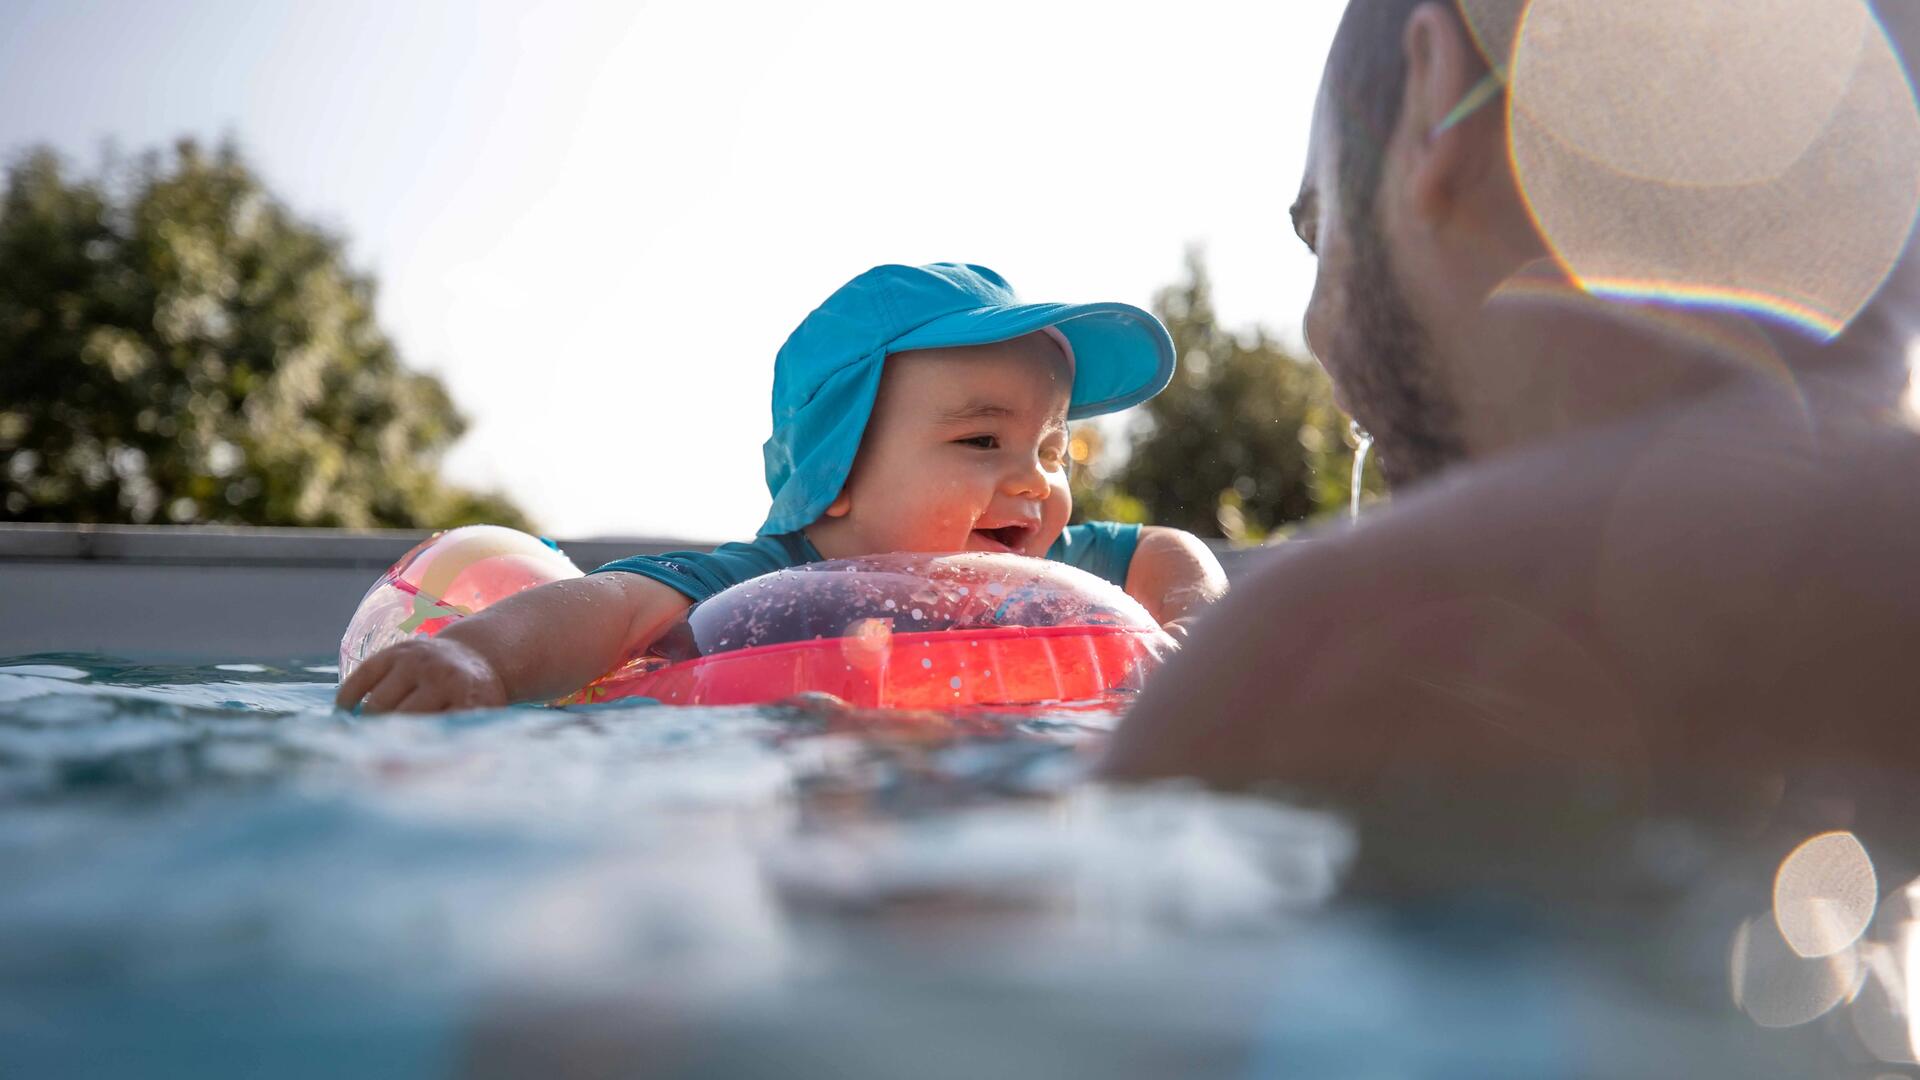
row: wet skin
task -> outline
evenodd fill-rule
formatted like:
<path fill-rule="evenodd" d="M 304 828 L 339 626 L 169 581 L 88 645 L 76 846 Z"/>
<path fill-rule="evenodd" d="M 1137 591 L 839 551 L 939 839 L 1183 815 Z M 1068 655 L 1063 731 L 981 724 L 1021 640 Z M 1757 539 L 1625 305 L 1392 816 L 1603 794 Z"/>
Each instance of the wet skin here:
<path fill-rule="evenodd" d="M 1414 831 L 1480 872 L 1491 858 L 1521 866 L 1499 838 L 1526 835 L 1536 854 L 1562 842 L 1551 829 L 1576 811 L 1623 824 L 1677 812 L 1749 828 L 1776 812 L 1781 785 L 1813 770 L 1920 769 L 1903 645 L 1920 639 L 1920 566 L 1908 538 L 1920 534 L 1920 446 L 1905 343 L 1920 314 L 1920 270 L 1910 256 L 1871 309 L 1840 339 L 1823 344 L 1728 314 L 1647 313 L 1582 296 L 1563 282 L 1556 296 L 1502 286 L 1555 281 L 1505 158 L 1505 116 L 1492 109 L 1440 134 L 1435 127 L 1483 71 L 1460 25 L 1437 4 L 1417 11 L 1405 35 L 1409 80 L 1372 218 L 1421 346 L 1389 358 L 1446 401 L 1461 456 L 1435 463 L 1409 453 L 1409 425 L 1366 368 L 1388 359 L 1359 350 L 1353 233 L 1338 208 L 1336 111 L 1323 102 L 1300 212 L 1302 234 L 1322 258 L 1307 329 L 1344 402 L 1403 463 L 1392 504 L 1359 523 L 1277 551 L 1210 618 L 1117 731 L 1106 766 L 1113 777 L 1195 776 L 1226 785 L 1277 783 Z M 1882 826 L 1904 830 L 1917 799 L 1849 791 L 1830 813 L 1863 829 L 1874 803 Z M 1433 824 L 1473 817 L 1465 832 Z"/>
<path fill-rule="evenodd" d="M 879 551 L 999 551 L 1042 557 L 1064 529 L 1072 509 L 1067 476 L 1067 413 L 1073 372 L 1059 346 L 1043 334 L 1032 334 L 1012 341 L 983 346 L 911 352 L 890 357 L 869 426 L 846 488 L 806 534 L 824 556 L 837 559 Z"/>
<path fill-rule="evenodd" d="M 1042 557 L 1062 531 L 1072 510 L 1066 471 L 1066 414 L 1073 376 L 1065 355 L 1047 335 L 1035 334 L 993 345 L 902 353 L 889 358 L 868 430 L 845 490 L 806 533 L 824 557 L 837 559 L 886 552 L 1003 551 Z M 342 683 L 335 703 L 372 712 L 436 712 L 560 698 L 646 649 L 684 615 L 690 601 L 667 585 L 633 574 L 609 573 L 532 588 L 452 625 L 435 638 L 404 641 L 377 654 Z M 1225 592 L 1226 580 L 1217 560 L 1199 540 L 1177 529 L 1144 528 L 1126 582 L 1127 591 L 1177 638 L 1184 638 L 1191 621 Z"/>

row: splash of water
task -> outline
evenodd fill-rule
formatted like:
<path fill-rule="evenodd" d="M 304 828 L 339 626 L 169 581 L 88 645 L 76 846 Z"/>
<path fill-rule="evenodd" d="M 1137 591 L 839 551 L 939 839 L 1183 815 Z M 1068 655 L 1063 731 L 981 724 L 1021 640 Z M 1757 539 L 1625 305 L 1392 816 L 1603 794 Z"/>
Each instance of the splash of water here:
<path fill-rule="evenodd" d="M 1356 421 L 1350 421 L 1350 432 L 1355 442 L 1355 446 L 1350 487 L 1350 520 L 1357 520 L 1360 508 L 1364 470 L 1373 442 L 1372 436 Z"/>

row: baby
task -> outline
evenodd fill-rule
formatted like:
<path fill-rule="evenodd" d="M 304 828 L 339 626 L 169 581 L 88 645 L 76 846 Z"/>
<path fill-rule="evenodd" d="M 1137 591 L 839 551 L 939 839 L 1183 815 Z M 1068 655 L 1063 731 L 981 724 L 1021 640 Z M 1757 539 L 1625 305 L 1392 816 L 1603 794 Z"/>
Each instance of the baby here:
<path fill-rule="evenodd" d="M 581 578 L 530 589 L 453 624 L 437 637 L 412 639 L 379 652 L 341 684 L 336 704 L 373 711 L 429 712 L 559 698 L 648 647 L 700 600 L 755 576 L 810 562 L 892 552 L 1006 551 L 1067 562 L 1122 586 L 1170 631 L 1225 592 L 1225 575 L 1208 548 L 1180 530 L 1099 522 L 1070 526 L 1067 421 L 1124 409 L 1164 389 L 1175 365 L 1172 341 L 1153 315 L 1125 304 L 1023 304 L 999 275 L 979 265 L 944 264 L 876 267 L 837 290 L 795 330 L 776 357 L 772 436 L 763 448 L 773 505 L 757 539 L 713 550 L 622 559 Z"/>

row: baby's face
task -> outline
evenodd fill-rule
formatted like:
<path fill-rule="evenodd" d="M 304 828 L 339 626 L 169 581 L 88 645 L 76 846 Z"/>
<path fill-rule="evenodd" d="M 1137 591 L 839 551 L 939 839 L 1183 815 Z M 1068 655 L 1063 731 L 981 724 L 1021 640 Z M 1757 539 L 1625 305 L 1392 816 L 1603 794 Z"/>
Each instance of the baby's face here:
<path fill-rule="evenodd" d="M 808 534 L 828 557 L 887 552 L 1007 551 L 1041 557 L 1063 530 L 1072 509 L 1067 476 L 1067 412 L 1073 378 L 1068 361 L 1053 339 L 1038 333 L 994 345 L 908 352 L 888 358 L 873 413 L 846 489 Z"/>

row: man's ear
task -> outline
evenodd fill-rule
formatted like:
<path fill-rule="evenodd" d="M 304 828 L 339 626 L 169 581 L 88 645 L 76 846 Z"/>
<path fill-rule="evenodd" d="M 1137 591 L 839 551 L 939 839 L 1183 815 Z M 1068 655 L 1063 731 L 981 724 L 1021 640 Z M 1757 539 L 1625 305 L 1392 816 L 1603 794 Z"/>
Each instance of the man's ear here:
<path fill-rule="evenodd" d="M 1406 193 L 1420 219 L 1430 224 L 1444 220 L 1485 172 L 1504 141 L 1504 124 L 1488 103 L 1499 91 L 1466 28 L 1445 3 L 1426 3 L 1415 9 L 1407 23 L 1402 42 L 1407 73 L 1399 136 L 1407 164 L 1403 175 Z"/>
<path fill-rule="evenodd" d="M 835 518 L 844 517 L 849 513 L 851 506 L 851 497 L 844 488 L 827 507 L 823 512 L 822 516 Z"/>

